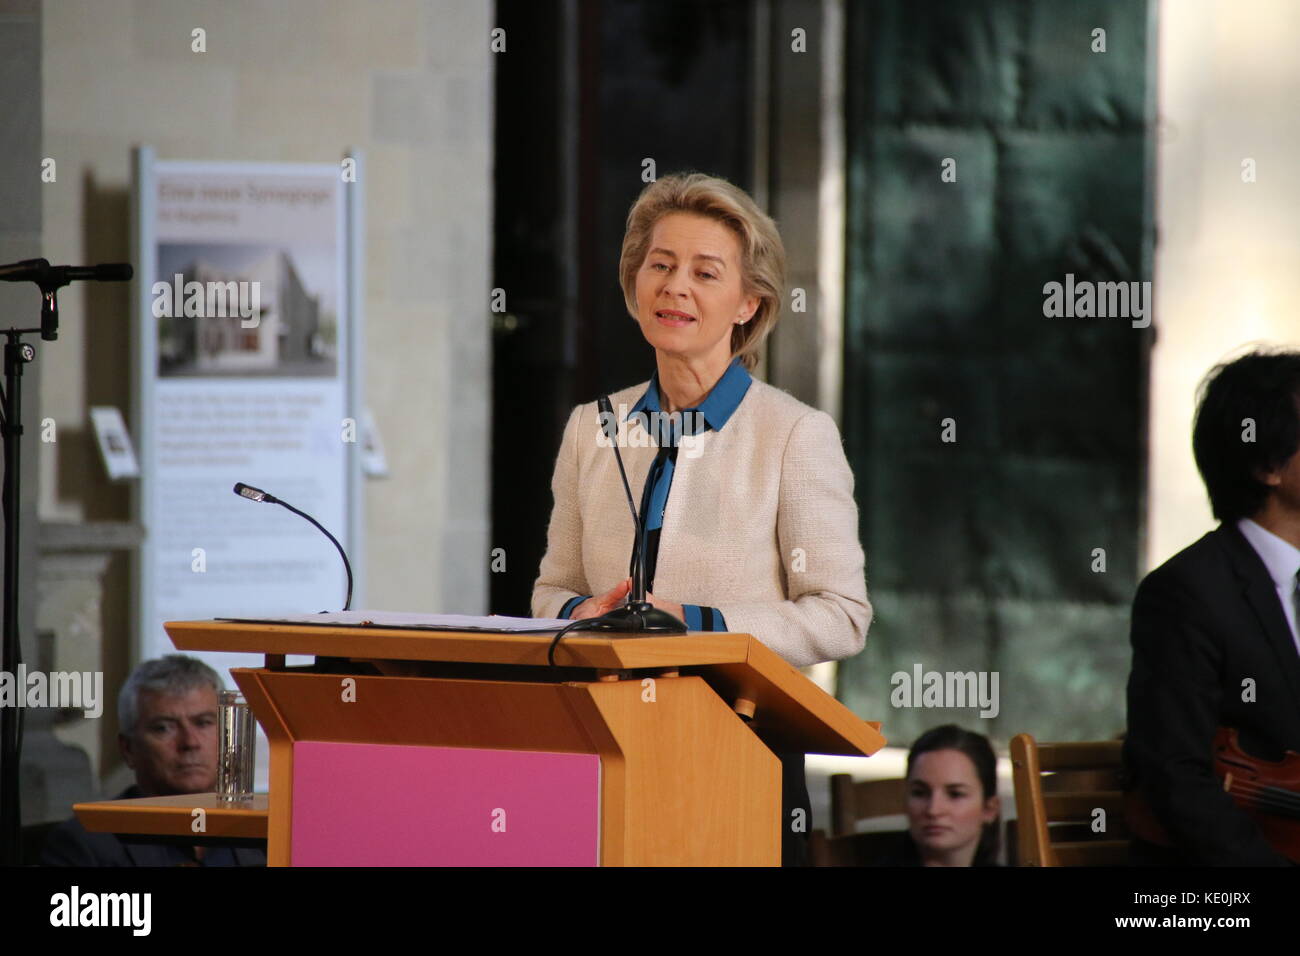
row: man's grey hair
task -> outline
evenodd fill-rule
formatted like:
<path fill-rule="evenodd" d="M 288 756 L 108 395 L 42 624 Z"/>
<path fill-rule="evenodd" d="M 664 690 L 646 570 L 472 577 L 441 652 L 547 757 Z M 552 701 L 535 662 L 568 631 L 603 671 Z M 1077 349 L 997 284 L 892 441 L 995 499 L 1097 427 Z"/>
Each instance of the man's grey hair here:
<path fill-rule="evenodd" d="M 197 688 L 210 687 L 218 694 L 225 689 L 222 679 L 216 671 L 201 660 L 187 655 L 173 654 L 142 662 L 135 668 L 121 689 L 118 701 L 119 733 L 129 736 L 135 735 L 139 709 L 139 696 L 141 692 L 156 692 L 161 694 L 182 696 Z"/>

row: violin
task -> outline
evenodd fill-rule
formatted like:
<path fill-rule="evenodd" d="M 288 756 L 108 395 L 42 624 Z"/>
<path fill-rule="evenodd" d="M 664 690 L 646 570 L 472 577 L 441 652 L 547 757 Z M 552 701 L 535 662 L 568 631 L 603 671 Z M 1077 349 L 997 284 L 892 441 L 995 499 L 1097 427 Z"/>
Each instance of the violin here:
<path fill-rule="evenodd" d="M 1240 748 L 1237 729 L 1222 727 L 1217 730 L 1212 746 L 1214 774 L 1222 781 L 1224 790 L 1232 796 L 1234 803 L 1252 818 L 1266 841 L 1273 849 L 1294 862 L 1300 863 L 1300 754 L 1287 750 L 1280 761 L 1270 761 L 1250 755 Z M 1126 795 L 1126 818 L 1132 834 L 1157 845 L 1172 846 L 1173 842 L 1162 824 L 1157 820 L 1144 800 L 1131 793 Z"/>

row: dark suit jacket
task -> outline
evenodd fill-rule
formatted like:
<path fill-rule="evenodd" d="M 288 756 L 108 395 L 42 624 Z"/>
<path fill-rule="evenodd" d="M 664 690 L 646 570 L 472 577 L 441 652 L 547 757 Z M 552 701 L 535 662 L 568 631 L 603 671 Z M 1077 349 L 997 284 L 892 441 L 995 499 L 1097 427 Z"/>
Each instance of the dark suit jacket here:
<path fill-rule="evenodd" d="M 191 847 L 178 845 L 135 841 L 129 836 L 87 831 L 74 816 L 53 828 L 47 837 L 40 861 L 42 866 L 114 867 L 197 865 Z M 263 850 L 243 847 L 209 846 L 199 866 L 266 866 L 266 856 Z M 143 796 L 134 785 L 114 799 L 131 799 Z"/>
<path fill-rule="evenodd" d="M 1252 820 L 1234 804 L 1212 772 L 1211 742 L 1219 726 L 1236 727 L 1243 750 L 1275 760 L 1287 749 L 1300 751 L 1300 658 L 1272 580 L 1262 560 L 1235 526 L 1224 524 L 1172 558 L 1143 579 L 1134 602 L 1131 634 L 1133 662 L 1127 690 L 1128 728 L 1124 748 L 1126 770 L 1178 846 L 1178 862 L 1207 865 L 1286 865 L 1288 861 L 1266 844 Z M 1254 681 L 1254 702 L 1243 701 L 1243 680 Z"/>

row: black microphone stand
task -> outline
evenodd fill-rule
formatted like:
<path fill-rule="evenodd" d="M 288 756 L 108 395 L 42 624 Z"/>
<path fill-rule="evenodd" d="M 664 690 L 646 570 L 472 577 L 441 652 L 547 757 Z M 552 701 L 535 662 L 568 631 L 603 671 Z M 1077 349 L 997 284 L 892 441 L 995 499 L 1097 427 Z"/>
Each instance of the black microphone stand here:
<path fill-rule="evenodd" d="M 57 341 L 58 319 L 56 290 L 68 282 L 53 279 L 38 282 L 42 295 L 40 328 L 11 328 L 5 331 L 4 362 L 5 374 L 4 391 L 0 398 L 0 433 L 3 437 L 4 456 L 3 503 L 4 537 L 3 623 L 3 647 L 0 656 L 0 671 L 10 674 L 16 683 L 22 657 L 18 619 L 19 601 L 19 562 L 21 494 L 22 376 L 24 366 L 36 358 L 35 346 L 21 341 L 21 335 L 39 333 L 44 341 Z M 6 866 L 18 866 L 20 851 L 21 812 L 19 779 L 19 763 L 21 759 L 21 707 L 2 707 L 0 711 L 0 835 L 0 863 Z M 26 689 L 15 684 L 15 694 L 25 694 Z"/>
<path fill-rule="evenodd" d="M 5 329 L 4 365 L 5 373 L 4 391 L 0 398 L 0 430 L 4 448 L 3 509 L 4 533 L 3 632 L 0 650 L 0 670 L 12 676 L 16 694 L 25 694 L 27 689 L 16 685 L 22 654 L 18 619 L 19 603 L 19 558 L 21 495 L 22 377 L 24 366 L 36 358 L 35 346 L 21 341 L 21 335 L 39 333 L 43 341 L 58 340 L 57 290 L 78 278 L 99 278 L 93 269 L 52 268 L 46 259 L 34 259 L 16 265 L 33 267 L 35 275 L 28 277 L 37 284 L 42 294 L 41 327 Z M 21 809 L 19 764 L 21 759 L 22 707 L 0 707 L 0 865 L 13 866 L 20 864 Z M 119 266 L 116 274 L 102 278 L 130 279 L 131 267 Z"/>

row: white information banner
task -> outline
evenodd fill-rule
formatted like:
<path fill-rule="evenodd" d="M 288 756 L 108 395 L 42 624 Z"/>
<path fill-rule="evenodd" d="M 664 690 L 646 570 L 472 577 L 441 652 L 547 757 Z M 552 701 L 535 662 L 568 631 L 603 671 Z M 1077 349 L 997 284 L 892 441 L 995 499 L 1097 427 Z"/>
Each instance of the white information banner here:
<path fill-rule="evenodd" d="M 308 522 L 278 505 L 254 502 L 233 494 L 236 481 L 255 486 L 315 517 L 353 555 L 360 544 L 358 494 L 360 451 L 354 271 L 357 183 L 344 181 L 339 164 L 305 165 L 156 161 L 148 148 L 136 156 L 138 296 L 135 428 L 142 454 L 137 513 L 146 532 L 138 567 L 138 660 L 174 652 L 163 621 L 338 611 L 345 603 L 346 579 L 341 559 L 330 541 Z M 251 655 L 202 654 L 217 669 L 261 664 Z"/>

